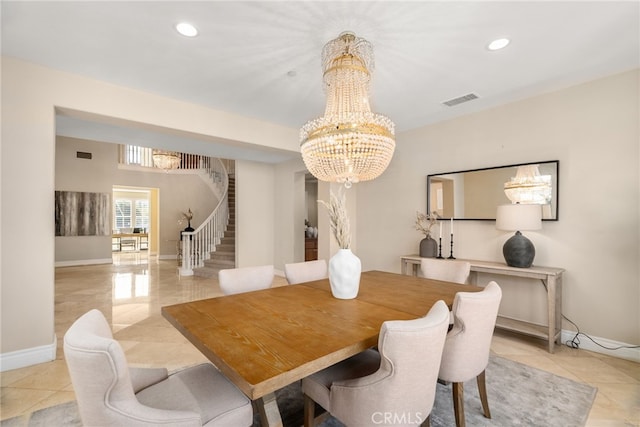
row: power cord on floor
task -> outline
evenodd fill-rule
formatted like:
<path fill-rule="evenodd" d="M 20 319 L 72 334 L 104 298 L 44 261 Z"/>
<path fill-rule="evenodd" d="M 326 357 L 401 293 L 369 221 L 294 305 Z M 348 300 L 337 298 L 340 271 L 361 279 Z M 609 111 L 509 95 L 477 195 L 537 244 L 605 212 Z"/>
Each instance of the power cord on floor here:
<path fill-rule="evenodd" d="M 562 313 L 562 317 L 574 326 L 577 332 L 572 339 L 565 342 L 565 345 L 572 348 L 579 349 L 580 341 L 579 336 L 581 335 L 587 338 L 600 347 L 609 350 L 617 350 L 625 348 L 633 349 L 634 348 L 640 348 L 640 345 L 630 346 L 607 347 L 599 343 L 592 338 L 588 335 L 580 331 L 579 327 L 576 323 L 572 321 L 563 314 Z M 544 280 L 542 283 L 548 293 L 547 285 Z"/>
<path fill-rule="evenodd" d="M 579 349 L 580 341 L 579 336 L 583 336 L 587 338 L 600 347 L 609 350 L 617 350 L 625 348 L 640 348 L 640 345 L 630 346 L 607 347 L 599 343 L 592 338 L 588 335 L 580 331 L 579 327 L 574 322 L 569 319 L 563 314 L 562 317 L 574 326 L 577 331 L 575 335 L 572 339 L 565 342 L 565 345 L 572 348 Z"/>

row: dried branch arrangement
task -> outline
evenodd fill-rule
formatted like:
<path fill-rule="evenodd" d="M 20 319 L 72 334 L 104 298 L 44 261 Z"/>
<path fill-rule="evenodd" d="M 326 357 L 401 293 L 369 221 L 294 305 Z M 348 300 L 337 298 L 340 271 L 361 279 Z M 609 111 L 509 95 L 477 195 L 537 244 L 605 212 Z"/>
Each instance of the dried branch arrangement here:
<path fill-rule="evenodd" d="M 331 230 L 341 250 L 342 249 L 349 249 L 351 241 L 349 219 L 347 215 L 346 204 L 346 194 L 341 191 L 340 195 L 336 196 L 331 190 L 329 203 L 318 199 L 318 202 L 327 208 L 329 216 Z"/>
<path fill-rule="evenodd" d="M 416 219 L 415 226 L 416 230 L 420 231 L 427 237 L 429 237 L 431 233 L 431 229 L 437 221 L 438 217 L 435 211 L 430 214 L 430 215 L 422 213 L 418 211 L 416 213 Z"/>

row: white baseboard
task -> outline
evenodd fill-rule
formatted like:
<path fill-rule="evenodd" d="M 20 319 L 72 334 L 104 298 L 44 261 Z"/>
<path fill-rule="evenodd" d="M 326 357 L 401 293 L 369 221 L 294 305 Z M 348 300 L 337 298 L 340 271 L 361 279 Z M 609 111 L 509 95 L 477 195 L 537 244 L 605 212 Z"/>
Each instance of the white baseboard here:
<path fill-rule="evenodd" d="M 63 261 L 59 261 L 55 262 L 54 266 L 57 267 L 80 266 L 89 265 L 106 264 L 110 264 L 113 262 L 112 258 L 108 258 L 104 259 L 91 259 L 81 260 Z"/>
<path fill-rule="evenodd" d="M 57 338 L 55 335 L 52 344 L 0 354 L 0 372 L 16 369 L 38 364 L 52 361 L 56 359 L 57 343 Z"/>
<path fill-rule="evenodd" d="M 580 341 L 579 348 L 590 351 L 636 362 L 640 362 L 640 348 L 621 348 L 617 350 L 609 350 L 599 346 L 583 335 L 579 335 L 579 339 Z M 614 348 L 622 346 L 627 347 L 632 346 L 632 344 L 624 343 L 605 338 L 592 336 L 590 335 L 594 340 L 603 346 L 610 348 Z M 573 339 L 576 334 L 575 331 L 562 330 L 561 336 L 561 340 L 563 344 Z"/>
<path fill-rule="evenodd" d="M 184 276 L 193 276 L 194 274 L 193 270 L 178 268 L 178 270 L 179 276 L 183 277 Z"/>

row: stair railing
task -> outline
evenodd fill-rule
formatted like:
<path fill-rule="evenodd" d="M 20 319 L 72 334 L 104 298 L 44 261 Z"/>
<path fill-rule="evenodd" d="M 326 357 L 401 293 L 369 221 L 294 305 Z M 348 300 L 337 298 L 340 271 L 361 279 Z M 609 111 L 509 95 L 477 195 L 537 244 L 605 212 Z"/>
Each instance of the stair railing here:
<path fill-rule="evenodd" d="M 202 267 L 205 260 L 210 258 L 210 254 L 221 241 L 229 221 L 228 189 L 229 185 L 228 174 L 227 169 L 222 161 L 216 158 L 210 158 L 210 161 L 202 165 L 212 181 L 222 187 L 221 196 L 216 207 L 205 221 L 193 231 L 189 232 L 185 231 L 181 232 L 181 247 L 182 261 L 179 275 L 186 276 L 194 275 L 193 269 L 198 267 Z"/>

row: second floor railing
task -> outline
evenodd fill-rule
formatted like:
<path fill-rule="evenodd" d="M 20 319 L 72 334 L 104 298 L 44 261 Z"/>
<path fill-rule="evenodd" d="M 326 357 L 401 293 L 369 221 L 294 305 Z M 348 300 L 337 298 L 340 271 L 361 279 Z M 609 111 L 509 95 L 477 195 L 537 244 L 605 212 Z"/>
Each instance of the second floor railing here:
<path fill-rule="evenodd" d="M 119 145 L 119 164 L 138 166 L 152 168 L 156 168 L 153 161 L 153 155 L 154 149 L 146 147 L 124 144 Z M 176 152 L 175 153 L 181 158 L 177 169 L 205 169 L 210 170 L 212 166 L 212 157 L 202 155 Z"/>

